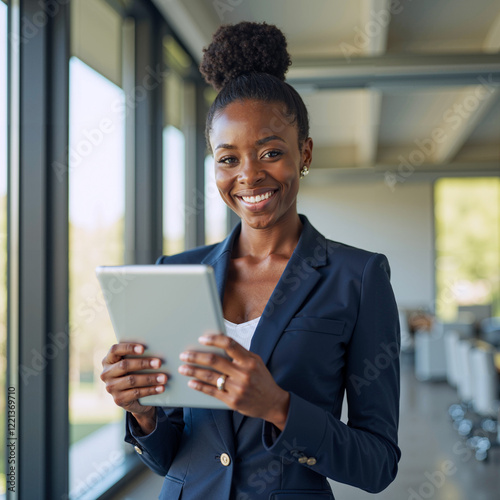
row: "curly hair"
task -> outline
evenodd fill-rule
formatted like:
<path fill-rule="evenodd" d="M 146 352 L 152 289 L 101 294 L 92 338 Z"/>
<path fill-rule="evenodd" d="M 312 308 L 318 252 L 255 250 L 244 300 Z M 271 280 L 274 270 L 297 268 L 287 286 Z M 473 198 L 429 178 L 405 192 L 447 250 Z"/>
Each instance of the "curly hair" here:
<path fill-rule="evenodd" d="M 209 137 L 214 117 L 225 109 L 230 103 L 247 99 L 268 102 L 279 102 L 284 105 L 286 114 L 292 124 L 297 124 L 298 133 L 299 151 L 309 134 L 309 122 L 307 110 L 302 99 L 295 89 L 285 82 L 285 75 L 291 62 L 287 49 L 287 39 L 278 27 L 264 23 L 242 22 L 237 24 L 220 26 L 215 33 L 209 46 L 205 48 L 200 70 L 206 82 L 210 84 L 219 92 L 207 115 L 206 132 L 207 144 L 210 150 Z"/>

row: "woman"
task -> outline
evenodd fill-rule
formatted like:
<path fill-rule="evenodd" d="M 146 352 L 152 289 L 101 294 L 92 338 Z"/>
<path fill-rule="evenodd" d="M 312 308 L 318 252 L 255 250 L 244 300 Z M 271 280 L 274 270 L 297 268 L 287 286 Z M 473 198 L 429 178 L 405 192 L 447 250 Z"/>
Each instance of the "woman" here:
<path fill-rule="evenodd" d="M 383 490 L 395 477 L 400 453 L 397 443 L 399 392 L 399 331 L 397 310 L 389 280 L 389 268 L 386 257 L 327 240 L 295 208 L 300 180 L 311 166 L 313 142 L 309 136 L 307 111 L 298 93 L 283 80 L 290 62 L 283 34 L 274 25 L 242 23 L 219 28 L 205 54 L 200 68 L 207 81 L 220 91 L 207 116 L 207 138 L 214 156 L 217 186 L 224 201 L 242 220 L 224 242 L 157 259 L 157 264 L 201 263 L 213 265 L 221 297 L 228 336 L 213 334 L 200 337 L 200 343 L 224 348 L 230 359 L 204 353 L 183 352 L 180 373 L 190 378 L 189 386 L 224 401 L 232 411 L 218 410 L 142 407 L 137 399 L 163 390 L 168 377 L 131 373 L 160 365 L 160 359 L 125 360 L 124 355 L 143 352 L 142 345 L 121 343 L 112 347 L 104 360 L 102 378 L 117 404 L 127 410 L 126 442 L 134 444 L 143 461 L 156 473 L 166 476 L 160 499 L 264 499 L 281 500 L 334 499 L 327 477 L 374 493 Z M 339 421 L 345 392 L 348 403 L 349 424 Z"/>

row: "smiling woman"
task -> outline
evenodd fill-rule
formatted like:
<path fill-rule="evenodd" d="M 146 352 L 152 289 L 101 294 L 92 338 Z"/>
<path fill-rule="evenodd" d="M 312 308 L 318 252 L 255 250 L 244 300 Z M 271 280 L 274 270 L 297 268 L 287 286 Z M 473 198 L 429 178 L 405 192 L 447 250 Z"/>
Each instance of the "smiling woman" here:
<path fill-rule="evenodd" d="M 400 452 L 397 443 L 399 411 L 399 333 L 398 314 L 390 282 L 390 269 L 385 256 L 325 239 L 296 208 L 300 180 L 312 164 L 313 142 L 309 135 L 307 110 L 298 93 L 283 80 L 290 61 L 283 33 L 276 26 L 246 22 L 219 27 L 203 58 L 200 70 L 219 92 L 207 116 L 206 139 L 213 153 L 216 184 L 223 200 L 242 220 L 223 242 L 158 259 L 157 264 L 205 264 L 213 267 L 222 302 L 227 334 L 206 334 L 199 339 L 200 344 L 217 346 L 227 351 L 224 357 L 192 350 L 181 353 L 180 375 L 190 378 L 187 386 L 226 403 L 228 410 L 140 406 L 138 398 L 168 390 L 169 373 L 157 378 L 142 370 L 162 363 L 156 358 L 123 359 L 128 355 L 144 352 L 144 345 L 123 342 L 112 347 L 103 361 L 102 378 L 117 404 L 127 410 L 126 441 L 134 445 L 142 460 L 165 479 L 160 499 L 236 498 L 240 500 L 334 500 L 328 478 L 374 492 L 382 491 L 396 476 Z M 348 425 L 340 420 L 345 393 L 348 401 Z M 375 377 L 366 367 L 378 366 Z"/>

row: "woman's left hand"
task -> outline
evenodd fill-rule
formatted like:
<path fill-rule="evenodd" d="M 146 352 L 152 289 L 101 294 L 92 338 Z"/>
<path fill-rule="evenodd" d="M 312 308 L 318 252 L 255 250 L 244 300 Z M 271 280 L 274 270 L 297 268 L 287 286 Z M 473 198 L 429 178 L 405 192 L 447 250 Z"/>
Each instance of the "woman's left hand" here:
<path fill-rule="evenodd" d="M 186 364 L 179 366 L 179 373 L 196 378 L 187 384 L 194 389 L 207 394 L 225 402 L 230 408 L 250 417 L 261 418 L 273 424 L 283 431 L 287 419 L 290 395 L 276 384 L 271 374 L 259 356 L 247 350 L 230 337 L 220 334 L 200 336 L 199 340 L 203 345 L 221 347 L 232 360 L 225 358 L 213 353 L 187 351 L 180 354 L 180 359 L 185 362 L 209 367 L 210 369 L 201 368 Z M 216 386 L 217 380 L 222 374 L 226 375 L 224 390 L 219 390 Z"/>

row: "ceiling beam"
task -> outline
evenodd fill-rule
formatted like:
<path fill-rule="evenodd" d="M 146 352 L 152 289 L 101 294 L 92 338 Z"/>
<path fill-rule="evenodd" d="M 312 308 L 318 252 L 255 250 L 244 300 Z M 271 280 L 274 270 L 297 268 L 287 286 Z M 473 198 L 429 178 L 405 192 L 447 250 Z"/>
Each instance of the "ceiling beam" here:
<path fill-rule="evenodd" d="M 295 59 L 294 63 L 289 72 L 287 81 L 293 85 L 302 85 L 313 86 L 318 89 L 359 88 L 373 87 L 383 89 L 401 86 L 412 87 L 447 85 L 473 85 L 478 83 L 478 78 L 482 78 L 494 85 L 500 85 L 500 57 L 496 54 L 474 53 L 470 54 L 387 54 L 380 56 L 350 58 L 350 62 L 344 58 Z"/>
<path fill-rule="evenodd" d="M 376 162 L 382 95 L 378 90 L 366 90 L 360 94 L 359 104 L 360 108 L 357 151 L 359 165 L 372 165 Z M 371 0 L 362 4 L 361 18 L 363 30 L 367 37 L 366 55 L 373 56 L 379 56 L 385 53 L 387 44 L 388 31 L 391 18 L 390 7 L 390 0 Z"/>
<path fill-rule="evenodd" d="M 433 161 L 437 164 L 445 164 L 451 161 L 464 145 L 482 119 L 491 108 L 500 96 L 500 87 L 494 87 L 479 81 L 476 86 L 465 89 L 451 108 L 443 116 L 443 121 L 440 128 L 444 131 L 445 140 L 436 145 Z M 496 53 L 500 50 L 500 14 L 494 22 L 485 39 L 484 46 L 485 51 Z"/>
<path fill-rule="evenodd" d="M 367 43 L 365 53 L 370 56 L 385 54 L 386 50 L 389 26 L 391 18 L 390 5 L 390 0 L 370 0 L 361 4 L 361 14 L 362 32 L 366 35 Z"/>
<path fill-rule="evenodd" d="M 485 39 L 483 47 L 486 52 L 500 52 L 500 13 L 496 18 L 491 27 Z"/>
<path fill-rule="evenodd" d="M 200 15 L 204 18 L 201 24 L 191 14 L 182 0 L 152 0 L 155 4 L 172 28 L 189 50 L 193 58 L 199 63 L 202 56 L 202 49 L 210 43 L 211 35 L 217 28 L 217 24 L 213 22 L 210 16 L 205 12 L 201 12 L 201 10 L 205 10 L 202 3 L 200 3 Z"/>
<path fill-rule="evenodd" d="M 435 143 L 435 150 L 431 157 L 434 164 L 445 164 L 450 162 L 456 155 L 464 145 L 477 126 L 496 101 L 500 93 L 499 88 L 488 88 L 487 86 L 479 84 L 474 88 L 467 88 L 456 102 L 443 115 L 443 121 L 439 127 L 442 131 L 439 136 L 445 139 Z"/>
<path fill-rule="evenodd" d="M 358 122 L 359 126 L 357 150 L 358 154 L 357 162 L 361 165 L 374 165 L 376 161 L 381 109 L 382 93 L 376 90 L 365 89 L 359 96 L 360 113 Z"/>
<path fill-rule="evenodd" d="M 498 161 L 486 162 L 477 162 L 454 162 L 445 166 L 432 164 L 424 164 L 410 172 L 399 172 L 397 166 L 393 164 L 379 164 L 373 167 L 354 167 L 350 166 L 330 168 L 317 168 L 304 182 L 308 185 L 325 185 L 331 182 L 366 180 L 383 181 L 391 191 L 411 182 L 425 182 L 435 180 L 444 177 L 478 177 L 489 176 L 498 177 L 500 166 Z"/>

